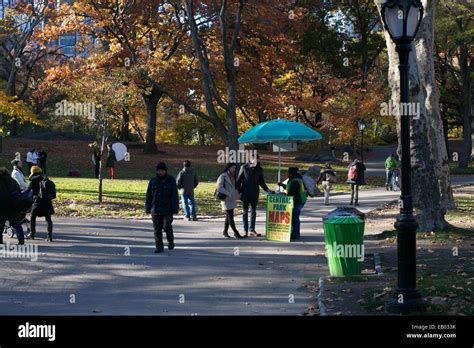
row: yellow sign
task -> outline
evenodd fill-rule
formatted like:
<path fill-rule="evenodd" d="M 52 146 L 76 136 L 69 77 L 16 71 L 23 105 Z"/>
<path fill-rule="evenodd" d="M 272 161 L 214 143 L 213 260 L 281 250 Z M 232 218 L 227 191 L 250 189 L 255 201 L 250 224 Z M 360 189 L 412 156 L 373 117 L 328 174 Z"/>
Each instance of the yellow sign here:
<path fill-rule="evenodd" d="M 266 240 L 285 242 L 290 242 L 291 236 L 293 201 L 293 197 L 282 195 L 268 195 L 266 205 Z"/>

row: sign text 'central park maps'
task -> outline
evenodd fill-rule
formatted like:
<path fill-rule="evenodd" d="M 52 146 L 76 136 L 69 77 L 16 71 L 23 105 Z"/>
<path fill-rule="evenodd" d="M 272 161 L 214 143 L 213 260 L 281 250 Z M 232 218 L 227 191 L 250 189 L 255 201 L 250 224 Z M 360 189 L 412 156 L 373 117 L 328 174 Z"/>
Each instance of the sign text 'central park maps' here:
<path fill-rule="evenodd" d="M 286 242 L 290 242 L 291 234 L 292 213 L 293 205 L 293 197 L 282 195 L 267 195 L 266 214 L 266 239 L 268 240 Z"/>

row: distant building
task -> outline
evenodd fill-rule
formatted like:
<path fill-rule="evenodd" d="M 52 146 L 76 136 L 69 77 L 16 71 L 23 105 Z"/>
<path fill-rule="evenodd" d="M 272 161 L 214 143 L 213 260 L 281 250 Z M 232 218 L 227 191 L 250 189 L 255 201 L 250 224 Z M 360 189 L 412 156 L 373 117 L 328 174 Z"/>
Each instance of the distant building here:
<path fill-rule="evenodd" d="M 59 39 L 51 42 L 50 45 L 53 46 L 60 46 L 64 55 L 68 57 L 72 57 L 76 56 L 76 46 L 79 39 L 79 33 L 70 33 L 66 34 L 60 35 Z M 75 0 L 57 0 L 53 1 L 37 0 L 31 0 L 35 7 L 40 7 L 45 5 L 45 2 L 49 6 L 55 6 L 58 11 L 61 4 L 73 2 Z M 19 0 L 0 0 L 0 18 L 5 18 L 6 13 L 8 9 L 15 5 Z M 20 17 L 19 22 L 25 22 L 25 29 L 29 24 L 24 20 L 22 21 Z M 44 27 L 44 22 L 40 24 Z"/>

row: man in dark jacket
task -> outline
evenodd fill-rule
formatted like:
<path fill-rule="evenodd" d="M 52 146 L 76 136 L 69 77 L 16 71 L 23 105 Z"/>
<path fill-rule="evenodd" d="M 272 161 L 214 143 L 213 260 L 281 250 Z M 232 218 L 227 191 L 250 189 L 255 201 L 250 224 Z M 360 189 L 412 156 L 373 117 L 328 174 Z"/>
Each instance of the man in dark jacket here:
<path fill-rule="evenodd" d="M 11 195 L 12 192 L 19 192 L 20 188 L 17 182 L 12 178 L 10 176 L 6 168 L 2 167 L 0 169 L 0 244 L 3 244 L 3 232 L 6 221 L 9 221 L 11 225 L 15 231 L 17 236 L 19 245 L 24 245 L 24 234 L 22 226 L 20 225 L 20 221 L 22 217 L 21 212 L 14 210 L 12 206 L 13 202 Z"/>
<path fill-rule="evenodd" d="M 152 178 L 149 183 L 146 196 L 146 212 L 152 214 L 152 219 L 154 227 L 155 241 L 156 248 L 155 253 L 160 253 L 164 251 L 162 231 L 164 229 L 168 243 L 168 249 L 170 250 L 174 249 L 174 238 L 172 226 L 173 219 L 173 215 L 178 213 L 179 209 L 178 193 L 175 179 L 167 173 L 167 167 L 165 163 L 161 162 L 156 166 L 156 177 Z"/>
<path fill-rule="evenodd" d="M 191 168 L 191 163 L 188 159 L 184 163 L 184 167 L 177 176 L 176 181 L 178 189 L 182 190 L 181 196 L 183 209 L 186 218 L 190 221 L 197 221 L 194 194 L 194 189 L 199 185 L 198 177 L 193 168 Z"/>
<path fill-rule="evenodd" d="M 241 166 L 237 179 L 237 183 L 236 186 L 241 198 L 240 198 L 243 203 L 243 222 L 245 233 L 244 237 L 248 237 L 249 231 L 249 223 L 248 218 L 249 204 L 251 208 L 250 235 L 253 236 L 261 236 L 255 231 L 256 219 L 256 210 L 259 197 L 259 187 L 269 193 L 269 189 L 266 184 L 264 179 L 263 170 L 260 164 L 259 157 L 258 155 L 254 160 Z"/>

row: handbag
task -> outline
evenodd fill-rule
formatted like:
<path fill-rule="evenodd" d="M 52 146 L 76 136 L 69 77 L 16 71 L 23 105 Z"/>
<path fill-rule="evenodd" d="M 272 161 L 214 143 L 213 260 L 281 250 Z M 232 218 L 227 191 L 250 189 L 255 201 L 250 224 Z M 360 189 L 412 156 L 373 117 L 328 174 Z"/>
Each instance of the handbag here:
<path fill-rule="evenodd" d="M 228 197 L 227 196 L 226 194 L 219 192 L 216 188 L 214 195 L 215 199 L 221 201 L 226 201 L 224 200 Z M 223 186 L 225 189 L 225 179 L 224 177 L 224 182 Z"/>

